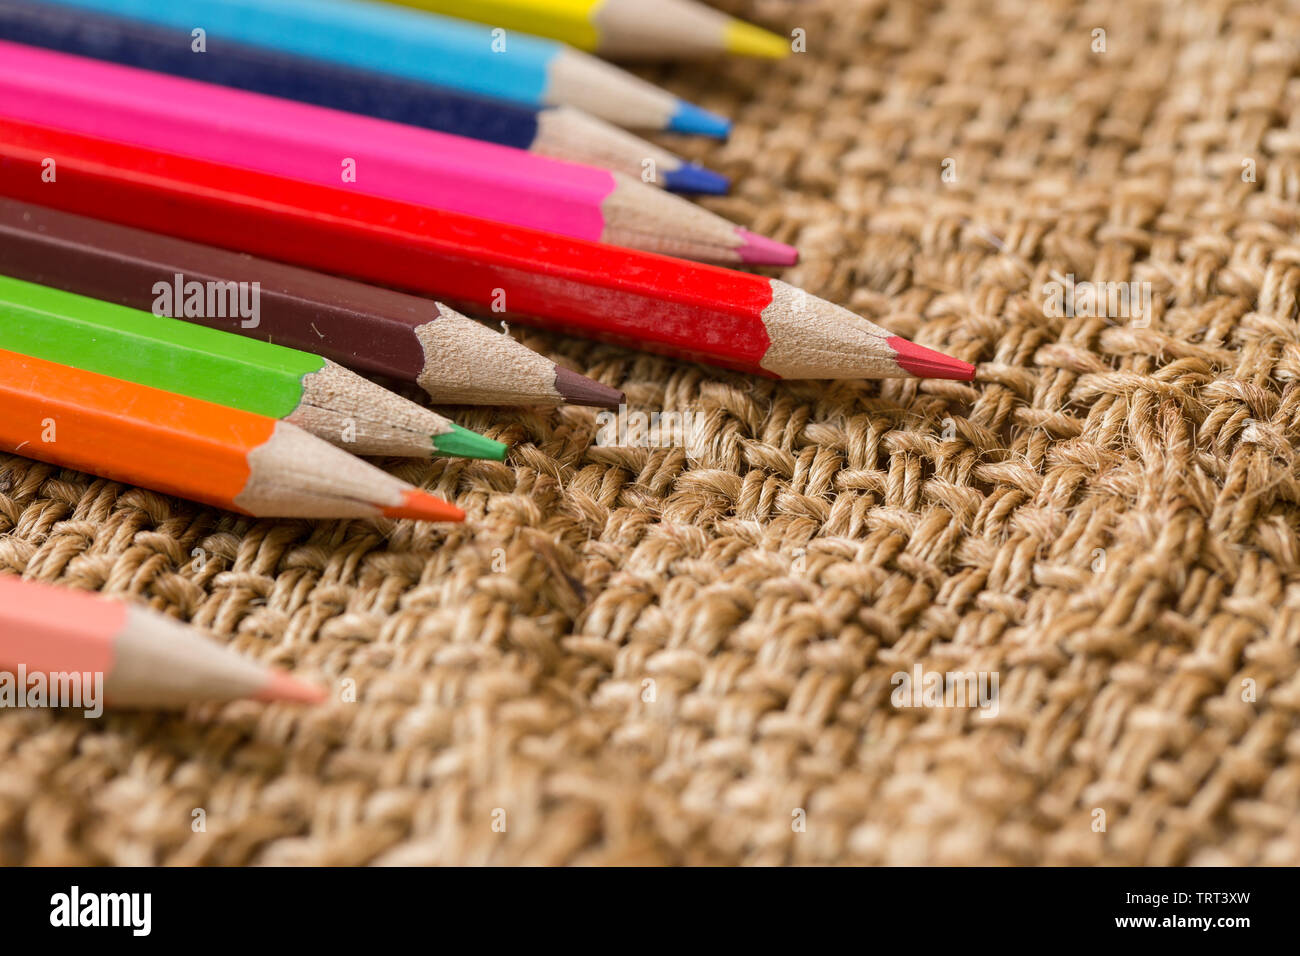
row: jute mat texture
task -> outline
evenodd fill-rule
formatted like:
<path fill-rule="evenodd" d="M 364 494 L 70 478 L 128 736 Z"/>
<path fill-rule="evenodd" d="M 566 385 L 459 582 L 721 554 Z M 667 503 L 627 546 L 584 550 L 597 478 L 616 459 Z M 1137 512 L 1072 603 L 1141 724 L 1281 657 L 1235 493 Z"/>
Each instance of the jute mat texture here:
<path fill-rule="evenodd" d="M 134 598 L 199 625 L 242 652 L 328 682 L 334 702 L 316 709 L 238 703 L 175 714 L 0 712 L 0 862 L 11 864 L 1300 864 L 1300 512 L 1297 290 L 1300 286 L 1300 17 L 1273 3 L 895 2 L 729 4 L 728 9 L 807 39 L 789 62 L 654 66 L 643 74 L 738 120 L 729 144 L 669 143 L 736 177 L 735 195 L 708 204 L 746 226 L 799 246 L 804 262 L 781 277 L 927 345 L 979 364 L 976 382 L 777 383 L 512 328 L 510 333 L 629 393 L 629 411 L 698 413 L 696 457 L 677 447 L 596 447 L 593 409 L 456 411 L 459 421 L 514 445 L 507 463 L 389 463 L 395 472 L 459 502 L 471 515 L 464 527 L 250 520 L 10 456 L 0 457 L 0 570 Z M 988 700 L 928 699 L 924 688 L 952 673 L 987 680 Z"/>

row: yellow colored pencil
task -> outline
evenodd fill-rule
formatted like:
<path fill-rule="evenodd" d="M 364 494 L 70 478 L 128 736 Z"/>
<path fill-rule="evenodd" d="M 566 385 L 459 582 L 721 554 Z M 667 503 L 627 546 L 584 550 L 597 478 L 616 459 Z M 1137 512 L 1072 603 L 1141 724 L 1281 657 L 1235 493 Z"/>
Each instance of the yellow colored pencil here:
<path fill-rule="evenodd" d="M 778 59 L 790 54 L 790 44 L 786 38 L 729 16 L 693 0 L 389 0 L 404 5 L 521 32 L 553 38 L 603 56 L 627 58 L 701 57 L 722 54 Z"/>

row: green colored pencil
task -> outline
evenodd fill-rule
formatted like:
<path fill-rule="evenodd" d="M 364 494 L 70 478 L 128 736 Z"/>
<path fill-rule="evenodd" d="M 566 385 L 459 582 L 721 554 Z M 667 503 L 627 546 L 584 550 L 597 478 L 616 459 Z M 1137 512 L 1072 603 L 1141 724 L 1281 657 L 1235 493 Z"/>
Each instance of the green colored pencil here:
<path fill-rule="evenodd" d="M 395 455 L 421 457 L 436 453 L 471 458 L 504 459 L 506 447 L 401 397 L 320 356 L 0 275 L 0 349 L 290 422 L 358 455 Z M 202 299 L 204 305 L 241 307 L 239 287 L 220 289 Z M 243 307 L 250 304 L 252 290 L 244 290 Z"/>

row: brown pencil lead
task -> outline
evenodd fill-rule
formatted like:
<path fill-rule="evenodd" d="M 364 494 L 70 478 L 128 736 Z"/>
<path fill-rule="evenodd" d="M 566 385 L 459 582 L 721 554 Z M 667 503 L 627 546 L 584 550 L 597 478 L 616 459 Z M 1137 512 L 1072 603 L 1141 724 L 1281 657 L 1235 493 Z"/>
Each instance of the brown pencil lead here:
<path fill-rule="evenodd" d="M 556 366 L 555 387 L 566 402 L 579 405 L 608 408 L 616 408 L 626 400 L 623 392 L 561 366 Z"/>

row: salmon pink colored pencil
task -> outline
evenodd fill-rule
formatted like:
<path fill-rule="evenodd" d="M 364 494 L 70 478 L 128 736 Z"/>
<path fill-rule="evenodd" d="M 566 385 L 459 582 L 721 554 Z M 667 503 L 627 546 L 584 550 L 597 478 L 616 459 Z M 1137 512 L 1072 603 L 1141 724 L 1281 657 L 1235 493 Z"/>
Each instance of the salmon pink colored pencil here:
<path fill-rule="evenodd" d="M 98 717 L 104 701 L 117 706 L 180 706 L 194 701 L 248 698 L 264 701 L 322 702 L 325 696 L 323 689 L 237 655 L 189 627 L 153 611 L 95 595 L 0 575 L 0 706 L 57 706 L 81 708 L 87 716 Z"/>

